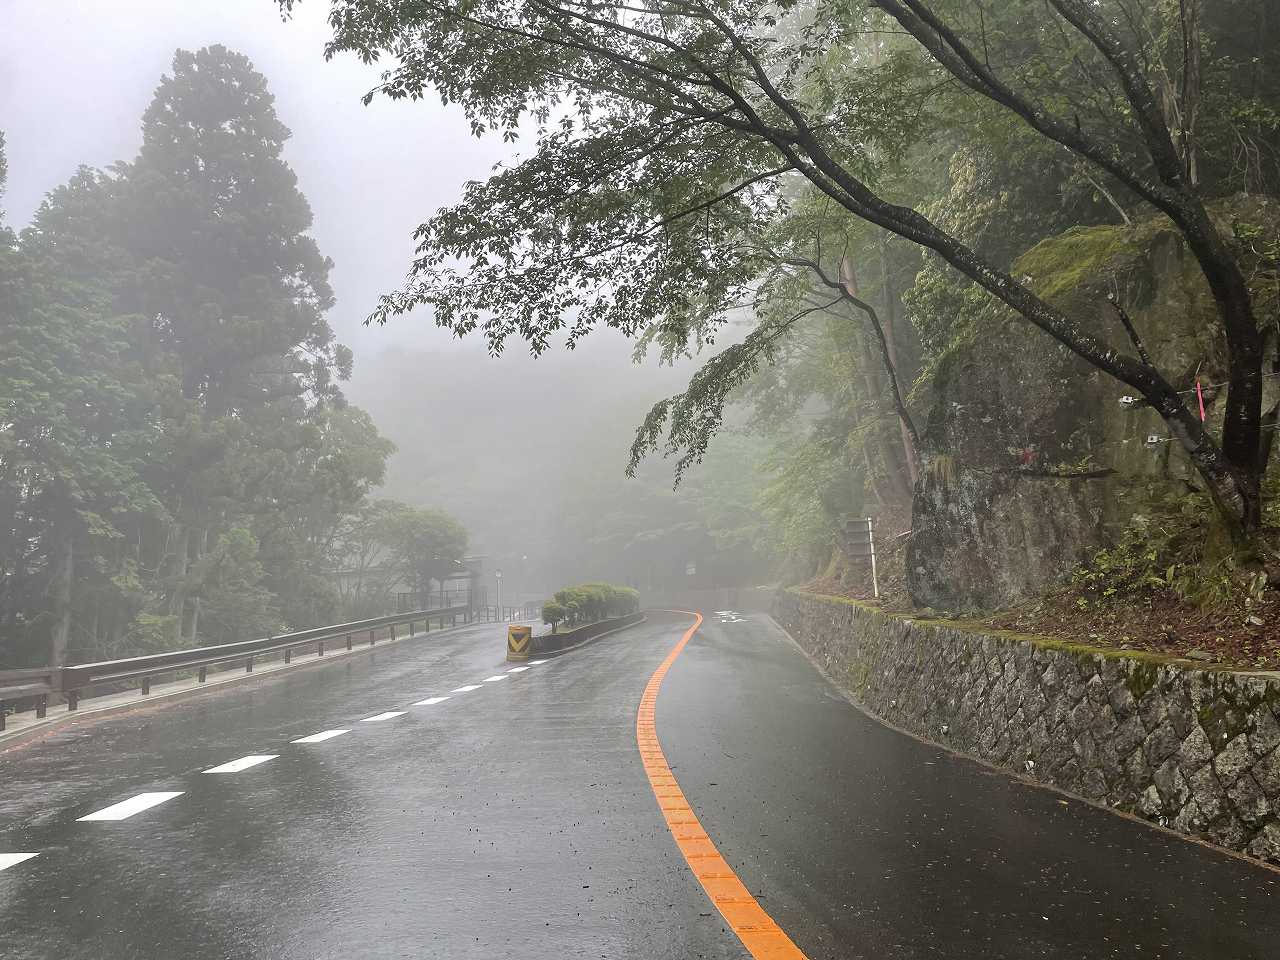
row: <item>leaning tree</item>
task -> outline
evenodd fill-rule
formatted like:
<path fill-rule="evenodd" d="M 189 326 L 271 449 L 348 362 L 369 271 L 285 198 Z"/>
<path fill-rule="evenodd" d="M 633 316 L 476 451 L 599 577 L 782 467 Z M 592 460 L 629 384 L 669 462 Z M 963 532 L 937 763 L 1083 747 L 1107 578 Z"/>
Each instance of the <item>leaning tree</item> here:
<path fill-rule="evenodd" d="M 536 147 L 528 157 L 468 186 L 460 203 L 438 212 L 417 230 L 418 254 L 403 290 L 384 296 L 371 320 L 427 306 L 438 324 L 462 335 L 480 328 L 495 352 L 517 336 L 541 352 L 557 334 L 572 342 L 597 325 L 670 344 L 711 340 L 730 311 L 756 295 L 760 277 L 788 256 L 769 245 L 769 234 L 803 183 L 853 215 L 930 250 L 1092 366 L 1132 388 L 1165 420 L 1236 535 L 1249 540 L 1260 527 L 1266 444 L 1262 370 L 1266 341 L 1239 253 L 1207 210 L 1194 133 L 1200 81 L 1199 3 L 1178 4 L 1183 54 L 1175 83 L 1152 49 L 1169 40 L 1165 12 L 1134 0 L 1017 0 L 992 6 L 971 0 L 639 0 L 630 3 L 589 0 L 332 0 L 330 52 L 391 61 L 373 95 L 417 99 L 434 93 L 465 110 L 476 135 L 495 130 L 511 140 L 533 131 Z M 1116 323 L 1128 345 L 1109 344 L 925 214 L 888 197 L 877 166 L 920 136 L 926 104 L 942 94 L 963 96 L 973 110 L 1005 112 L 1074 157 L 1112 190 L 1163 213 L 1179 231 L 1211 290 L 1228 369 L 1222 436 L 1214 437 L 1184 401 L 1172 375 L 1158 368 L 1131 322 Z M 662 445 L 696 460 L 717 425 L 728 392 L 748 377 L 785 328 L 768 323 L 709 362 L 681 396 L 657 405 L 637 434 L 633 460 Z M 878 35 L 886 38 L 879 57 L 846 56 L 833 82 L 831 59 Z M 823 277 L 837 298 L 845 297 L 839 275 Z"/>

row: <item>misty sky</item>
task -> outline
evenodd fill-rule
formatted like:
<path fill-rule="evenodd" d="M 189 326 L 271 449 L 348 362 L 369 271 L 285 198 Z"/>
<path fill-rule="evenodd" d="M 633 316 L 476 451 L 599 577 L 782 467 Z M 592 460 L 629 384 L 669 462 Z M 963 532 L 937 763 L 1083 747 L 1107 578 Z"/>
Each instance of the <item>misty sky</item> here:
<path fill-rule="evenodd" d="M 321 48 L 328 37 L 326 0 L 304 0 L 289 23 L 282 23 L 273 0 L 0 0 L 0 128 L 7 133 L 10 176 L 4 207 L 11 226 L 24 226 L 44 195 L 84 164 L 99 166 L 134 157 L 139 146 L 141 117 L 161 74 L 168 71 L 174 50 L 221 43 L 245 53 L 268 79 L 281 118 L 294 132 L 285 152 L 315 213 L 314 233 L 323 252 L 336 261 L 333 279 L 339 303 L 329 319 L 341 338 L 366 357 L 389 346 L 446 345 L 448 336 L 418 318 L 375 331 L 360 324 L 377 295 L 398 285 L 412 249 L 410 233 L 420 220 L 456 197 L 466 179 L 481 178 L 511 150 L 496 139 L 481 142 L 471 137 L 460 112 L 435 102 L 395 103 L 379 98 L 366 108 L 359 97 L 377 81 L 379 70 L 349 57 L 325 63 Z"/>
<path fill-rule="evenodd" d="M 341 340 L 356 349 L 357 369 L 351 392 L 357 401 L 371 360 L 384 351 L 456 349 L 449 336 L 420 314 L 375 329 L 361 324 L 379 294 L 399 286 L 413 249 L 410 232 L 436 209 L 457 199 L 466 180 L 485 178 L 493 164 L 528 146 L 472 138 L 460 110 L 431 101 L 395 103 L 378 97 L 366 108 L 359 98 L 376 83 L 381 69 L 348 57 L 325 62 L 328 0 L 302 0 L 290 21 L 283 23 L 272 0 L 0 0 L 0 130 L 6 131 L 10 178 L 3 206 L 10 226 L 24 226 L 46 193 L 67 179 L 81 163 L 99 167 L 134 157 L 140 144 L 141 116 L 162 73 L 168 72 L 174 50 L 221 43 L 247 54 L 268 80 L 280 116 L 294 133 L 284 152 L 315 212 L 313 231 L 322 251 L 336 262 L 332 278 L 338 302 L 329 319 Z M 621 370 L 627 366 L 626 346 L 608 332 L 592 339 L 585 352 Z M 501 367 L 520 367 L 520 345 L 514 343 Z M 463 348 L 480 352 L 482 344 L 473 338 Z"/>

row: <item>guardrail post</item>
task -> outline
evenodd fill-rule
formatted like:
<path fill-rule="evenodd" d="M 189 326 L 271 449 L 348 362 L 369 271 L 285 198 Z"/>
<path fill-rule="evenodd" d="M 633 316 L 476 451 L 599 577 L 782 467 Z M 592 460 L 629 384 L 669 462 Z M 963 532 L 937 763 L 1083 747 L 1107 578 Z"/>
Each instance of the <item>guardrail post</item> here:
<path fill-rule="evenodd" d="M 67 703 L 68 711 L 73 711 L 77 709 L 79 697 L 78 691 L 74 690 L 71 690 L 66 692 Z"/>
<path fill-rule="evenodd" d="M 0 732 L 5 731 L 5 717 L 4 702 L 0 700 Z"/>
<path fill-rule="evenodd" d="M 254 667 L 254 658 L 251 654 L 247 659 L 246 664 L 246 672 L 252 672 Z"/>
<path fill-rule="evenodd" d="M 283 661 L 287 666 L 291 661 L 291 649 L 286 647 L 284 651 Z"/>
<path fill-rule="evenodd" d="M 394 641 L 396 638 L 396 624 L 392 623 L 389 627 L 390 631 L 390 640 Z"/>
<path fill-rule="evenodd" d="M 350 652 L 353 648 L 353 640 L 351 634 L 347 634 L 345 638 L 346 644 L 346 649 Z"/>
<path fill-rule="evenodd" d="M 45 719 L 47 712 L 47 695 L 41 694 L 37 702 L 36 715 L 38 719 Z M 0 716 L 2 716 L 2 709 L 0 709 Z"/>
<path fill-rule="evenodd" d="M 150 692 L 150 685 L 151 677 L 142 677 L 141 694 L 143 696 L 147 696 Z"/>
<path fill-rule="evenodd" d="M 207 679 L 207 665 L 203 665 L 199 667 L 198 676 L 198 683 L 204 683 Z"/>
<path fill-rule="evenodd" d="M 317 656 L 320 657 L 324 656 L 325 650 L 325 644 L 323 640 L 320 640 L 318 643 Z"/>
<path fill-rule="evenodd" d="M 368 643 L 371 648 L 376 642 L 376 628 L 369 630 L 369 638 Z"/>
<path fill-rule="evenodd" d="M 415 622 L 411 620 L 409 623 L 409 636 L 411 637 L 415 636 Z"/>

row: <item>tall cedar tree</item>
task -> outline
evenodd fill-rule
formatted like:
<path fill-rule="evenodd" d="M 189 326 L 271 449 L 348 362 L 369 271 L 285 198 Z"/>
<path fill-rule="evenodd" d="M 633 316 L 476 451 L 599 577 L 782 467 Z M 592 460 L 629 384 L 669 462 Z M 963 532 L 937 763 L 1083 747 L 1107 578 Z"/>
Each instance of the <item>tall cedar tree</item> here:
<path fill-rule="evenodd" d="M 391 447 L 363 412 L 346 406 L 336 383 L 350 373 L 351 353 L 336 342 L 324 315 L 333 300 L 327 277 L 330 265 L 307 234 L 312 215 L 281 152 L 289 133 L 277 117 L 264 79 L 243 56 L 219 47 L 178 53 L 145 115 L 139 157 L 103 173 L 85 169 L 49 195 L 26 230 L 0 233 L 0 335 L 9 348 L 0 355 L 0 509 L 7 520 L 0 528 L 0 625 L 13 642 L 0 651 L 5 662 L 61 662 L 68 656 L 112 656 L 199 640 L 230 640 L 287 623 L 307 626 L 337 615 L 335 533 L 381 478 Z"/>
<path fill-rule="evenodd" d="M 169 509 L 171 520 L 164 532 L 161 577 L 174 638 L 194 638 L 199 626 L 199 559 L 215 542 L 227 519 L 247 498 L 270 499 L 284 474 L 263 452 L 305 446 L 308 421 L 317 405 L 341 401 L 335 380 L 349 373 L 350 353 L 337 344 L 324 314 L 334 301 L 327 277 L 331 265 L 308 234 L 313 215 L 281 150 L 290 133 L 276 115 L 266 81 L 243 55 L 215 45 L 195 52 L 178 51 L 143 118 L 143 143 L 137 160 L 118 170 L 120 195 L 115 233 L 139 267 L 129 307 L 151 320 L 153 348 L 174 359 L 188 412 L 176 427 L 173 451 L 149 478 Z"/>

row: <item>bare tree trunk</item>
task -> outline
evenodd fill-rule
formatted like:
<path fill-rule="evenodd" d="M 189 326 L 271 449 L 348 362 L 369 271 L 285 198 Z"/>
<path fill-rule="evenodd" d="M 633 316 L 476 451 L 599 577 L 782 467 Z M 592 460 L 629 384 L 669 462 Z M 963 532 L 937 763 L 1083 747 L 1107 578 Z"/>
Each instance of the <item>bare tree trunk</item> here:
<path fill-rule="evenodd" d="M 50 589 L 54 620 L 50 637 L 49 667 L 56 668 L 66 665 L 72 614 L 72 585 L 74 561 L 74 535 L 69 523 L 55 523 L 56 537 L 51 558 L 51 578 Z"/>
<path fill-rule="evenodd" d="M 190 598 L 190 622 L 185 636 L 194 646 L 198 633 L 201 600 L 199 594 Z M 196 554 L 194 559 L 197 563 L 203 558 L 207 551 L 208 527 L 202 529 L 196 548 Z"/>
<path fill-rule="evenodd" d="M 169 540 L 170 546 L 166 564 L 167 595 L 166 614 L 174 619 L 171 631 L 171 639 L 175 645 L 180 645 L 183 635 L 187 589 L 186 581 L 188 569 L 188 558 L 190 538 L 190 529 L 185 523 L 177 522 L 171 528 Z"/>
<path fill-rule="evenodd" d="M 882 493 L 876 480 L 874 468 L 865 443 L 861 447 L 864 460 L 868 484 L 871 489 L 872 495 L 879 508 L 884 509 L 887 501 Z"/>
<path fill-rule="evenodd" d="M 880 366 L 874 359 L 866 339 L 859 335 L 858 344 L 861 360 L 851 349 L 844 351 L 848 357 L 851 378 L 860 377 L 863 389 L 869 401 L 876 404 L 883 391 L 883 383 L 879 375 Z M 886 474 L 898 494 L 892 499 L 909 502 L 913 493 L 895 458 L 885 456 L 882 450 L 881 455 L 886 464 Z M 883 508 L 888 502 L 875 478 L 872 462 L 867 447 L 870 439 L 865 436 L 861 443 L 869 483 L 876 502 Z M 859 427 L 862 421 L 855 407 L 852 412 L 855 430 Z M 839 344 L 839 330 L 832 326 L 832 334 Z M 851 269 L 849 282 L 856 290 L 856 282 Z M 850 469 L 854 468 L 851 460 Z"/>
<path fill-rule="evenodd" d="M 1095 178 L 1082 163 L 1076 168 L 1086 181 L 1090 183 L 1109 204 L 1116 210 L 1125 226 L 1132 226 L 1132 221 L 1129 215 L 1115 197 L 1103 184 L 1100 180 Z"/>
<path fill-rule="evenodd" d="M 893 283 L 888 261 L 886 237 L 883 232 L 878 232 L 878 244 L 882 277 L 882 288 L 885 302 L 884 337 L 887 358 L 895 390 L 897 389 L 899 369 L 895 339 L 898 293 Z M 912 431 L 908 429 L 907 420 L 899 411 L 898 419 L 903 451 L 911 486 L 912 497 L 919 480 L 919 457 Z"/>
<path fill-rule="evenodd" d="M 908 440 L 910 453 L 914 454 L 918 446 L 916 430 L 902 398 L 896 368 L 884 328 L 876 311 L 867 303 L 858 297 L 856 285 L 848 259 L 843 259 L 840 266 L 842 291 L 845 299 L 864 313 L 869 319 L 881 350 L 883 365 L 888 378 L 891 396 L 900 424 Z M 912 478 L 918 477 L 913 457 L 909 457 Z"/>
<path fill-rule="evenodd" d="M 1201 38 L 1202 0 L 1180 0 L 1179 6 L 1183 43 L 1183 66 L 1181 90 L 1181 124 L 1179 132 L 1180 151 L 1189 183 L 1194 187 L 1199 184 L 1198 157 L 1198 147 L 1196 139 L 1196 129 L 1201 97 Z"/>

